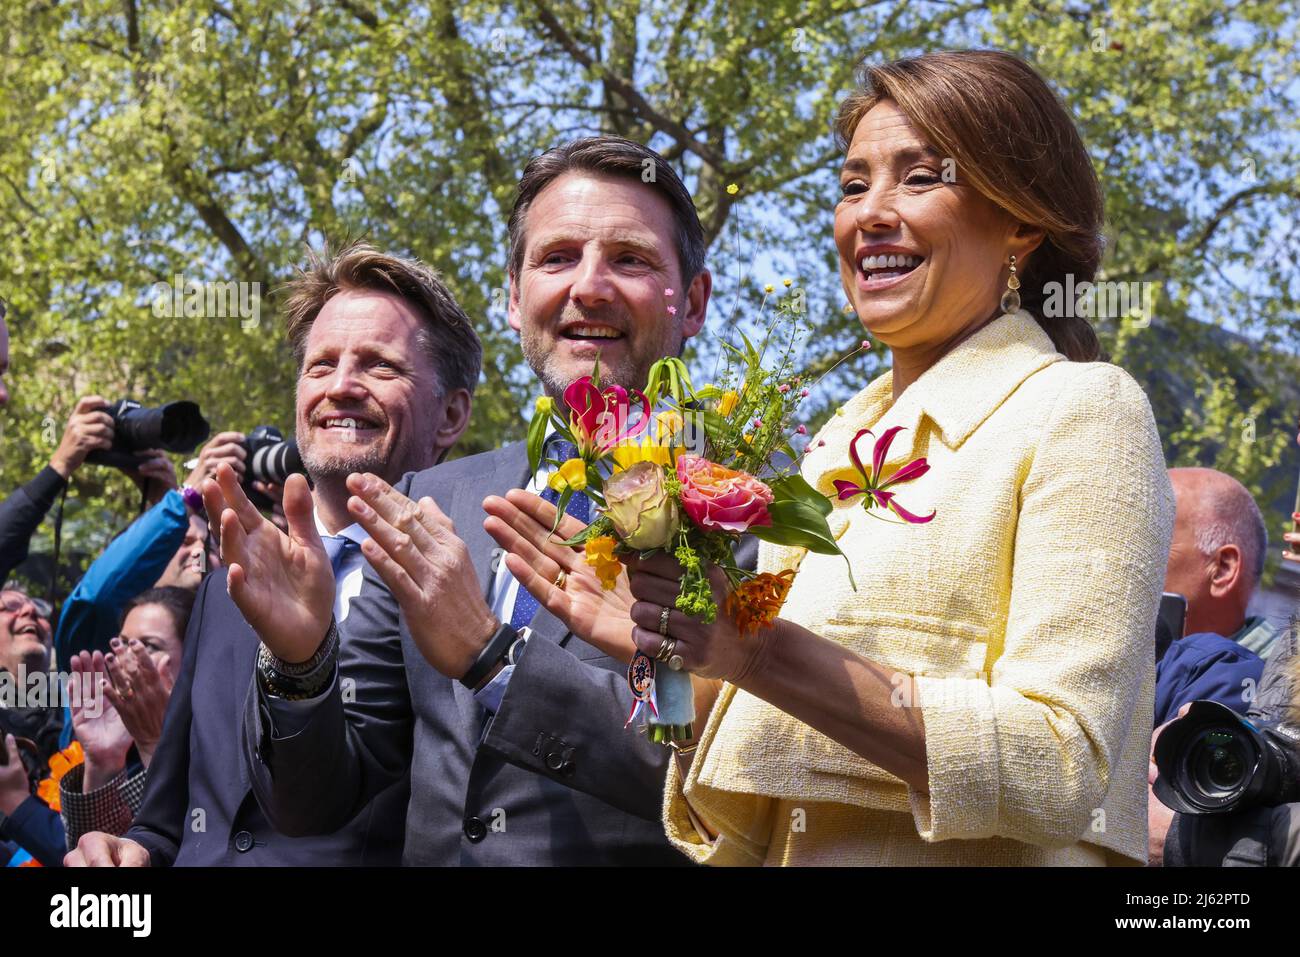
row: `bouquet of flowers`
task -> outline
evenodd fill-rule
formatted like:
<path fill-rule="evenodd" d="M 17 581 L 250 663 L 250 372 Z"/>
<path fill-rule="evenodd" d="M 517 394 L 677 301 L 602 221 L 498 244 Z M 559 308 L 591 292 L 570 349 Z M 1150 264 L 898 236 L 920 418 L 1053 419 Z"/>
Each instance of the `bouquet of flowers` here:
<path fill-rule="evenodd" d="M 538 398 L 528 435 L 529 464 L 534 474 L 543 461 L 555 468 L 547 482 L 558 494 L 556 528 L 572 495 L 587 495 L 600 515 L 566 545 L 581 546 L 605 588 L 612 590 L 622 569 L 621 556 L 647 557 L 662 551 L 675 557 L 683 570 L 675 608 L 711 624 L 719 611 L 708 576 L 711 568 L 721 569 L 729 583 L 723 609 L 747 635 L 774 621 L 791 586 L 794 571 L 761 574 L 736 567 L 732 548 L 742 534 L 823 554 L 843 555 L 826 521 L 833 504 L 800 476 L 790 434 L 807 435 L 806 425 L 795 425 L 798 409 L 813 387 L 793 367 L 794 345 L 805 329 L 801 299 L 781 299 L 762 343 L 757 346 L 741 333 L 742 346 L 722 342 L 725 367 L 715 383 L 694 388 L 680 359 L 667 357 L 653 365 L 643 392 L 601 382 L 598 361 L 592 375 L 574 381 L 564 393 L 564 410 L 547 397 Z M 645 708 L 649 736 L 661 743 L 693 737 L 693 693 L 689 677 L 670 656 L 667 669 L 656 674 L 656 660 L 638 651 L 628 670 L 633 702 L 628 724 Z M 909 474 L 882 484 L 878 478 L 883 455 L 878 442 L 874 472 L 863 472 L 864 485 L 838 489 L 840 500 L 863 494 L 866 508 L 879 505 L 910 521 L 918 518 L 900 513 L 884 485 L 925 474 L 925 460 L 908 463 Z M 551 433 L 573 444 L 578 455 L 565 460 L 542 457 Z M 779 350 L 772 347 L 776 329 L 788 332 Z"/>

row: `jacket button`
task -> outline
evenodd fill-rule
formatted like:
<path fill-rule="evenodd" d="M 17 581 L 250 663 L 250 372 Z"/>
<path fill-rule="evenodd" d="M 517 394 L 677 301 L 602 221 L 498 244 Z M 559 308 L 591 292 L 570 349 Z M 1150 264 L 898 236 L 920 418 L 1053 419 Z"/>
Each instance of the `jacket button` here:
<path fill-rule="evenodd" d="M 559 771 L 564 764 L 564 759 L 559 751 L 552 751 L 547 754 L 545 760 L 547 767 L 553 771 Z"/>
<path fill-rule="evenodd" d="M 234 846 L 237 851 L 241 853 L 245 853 L 252 849 L 255 842 L 252 834 L 247 831 L 239 831 L 234 838 Z"/>
<path fill-rule="evenodd" d="M 470 842 L 477 843 L 481 841 L 486 837 L 488 830 L 486 824 L 480 819 L 476 817 L 470 817 L 464 821 L 463 828 L 465 835 Z"/>

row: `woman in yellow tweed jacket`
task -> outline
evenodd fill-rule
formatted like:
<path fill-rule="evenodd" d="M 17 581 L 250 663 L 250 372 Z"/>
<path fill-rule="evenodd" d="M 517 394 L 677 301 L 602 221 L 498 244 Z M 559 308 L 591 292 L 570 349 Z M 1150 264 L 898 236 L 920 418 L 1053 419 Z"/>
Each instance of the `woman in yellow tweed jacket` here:
<path fill-rule="evenodd" d="M 695 748 L 684 747 L 666 781 L 665 820 L 670 840 L 697 861 L 718 864 L 1145 864 L 1146 777 L 1154 678 L 1152 635 L 1173 526 L 1173 498 L 1150 406 L 1131 376 L 1102 361 L 1090 326 L 1051 299 L 1054 281 L 1092 279 L 1100 259 L 1101 192 L 1072 123 L 1041 78 L 1013 56 L 990 52 L 930 54 L 868 71 L 863 88 L 843 103 L 837 125 L 846 149 L 835 230 L 844 289 L 865 328 L 891 348 L 893 367 L 839 409 L 803 460 L 804 478 L 832 497 L 837 479 L 855 480 L 848 444 L 860 430 L 899 427 L 884 473 L 923 456 L 930 471 L 895 489 L 909 513 L 936 514 L 928 524 L 885 523 L 855 500 L 837 503 L 830 520 L 858 580 L 851 589 L 841 559 L 763 545 L 760 569 L 799 568 L 779 620 L 743 641 L 723 615 L 710 627 L 673 612 L 668 631 L 692 673 L 726 681 Z M 664 640 L 656 631 L 661 609 L 676 593 L 676 569 L 662 556 L 631 575 L 635 643 L 652 656 Z"/>
<path fill-rule="evenodd" d="M 666 782 L 664 813 L 669 839 L 694 860 L 714 864 L 1145 864 L 1147 763 L 1153 705 L 1155 616 L 1173 530 L 1173 497 L 1149 403 L 1126 372 L 1100 361 L 1096 334 L 1060 300 L 1060 284 L 1092 280 L 1100 260 L 1101 196 L 1091 163 L 1067 114 L 1039 76 L 1013 56 L 984 51 L 932 54 L 869 70 L 836 119 L 845 152 L 834 228 L 844 289 L 864 328 L 890 348 L 893 366 L 844 405 L 809 447 L 801 473 L 832 498 L 837 480 L 858 480 L 848 448 L 859 431 L 897 428 L 883 475 L 924 456 L 929 472 L 893 488 L 909 514 L 935 516 L 922 524 L 883 521 L 855 500 L 837 502 L 828 520 L 857 577 L 852 589 L 842 559 L 763 544 L 761 570 L 798 569 L 779 619 L 743 641 L 725 614 L 709 627 L 673 609 L 666 630 L 696 681 L 697 714 L 709 714 L 698 741 L 679 747 Z M 629 577 L 634 604 L 609 610 L 608 621 L 630 614 L 635 645 L 654 657 L 663 645 L 659 615 L 677 596 L 680 568 L 663 555 L 635 565 Z M 491 509 L 497 539 L 516 505 L 538 520 L 513 525 L 521 536 L 544 542 L 554 509 L 514 492 Z M 585 638 L 575 599 L 549 583 L 535 594 Z M 585 574 L 550 543 L 546 579 L 559 567 Z"/>

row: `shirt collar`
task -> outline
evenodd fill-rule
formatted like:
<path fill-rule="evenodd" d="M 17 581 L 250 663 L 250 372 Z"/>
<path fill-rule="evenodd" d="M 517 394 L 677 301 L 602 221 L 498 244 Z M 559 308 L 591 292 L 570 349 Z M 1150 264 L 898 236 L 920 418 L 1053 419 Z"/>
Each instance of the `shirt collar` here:
<path fill-rule="evenodd" d="M 355 523 L 341 530 L 338 534 L 351 540 L 360 545 L 370 537 L 359 523 Z M 327 530 L 320 519 L 317 509 L 313 506 L 313 518 L 318 534 L 323 538 L 331 534 Z"/>
<path fill-rule="evenodd" d="M 999 316 L 956 346 L 912 383 L 895 402 L 892 397 L 892 370 L 885 372 L 843 406 L 818 436 L 827 446 L 813 449 L 805 458 L 814 475 L 825 475 L 843 465 L 844 450 L 859 429 L 870 428 L 877 437 L 886 427 L 901 426 L 905 429 L 892 444 L 887 462 L 909 459 L 922 415 L 932 420 L 945 446 L 956 450 L 997 407 L 1030 375 L 1055 362 L 1066 361 L 1031 314 L 1024 310 Z"/>

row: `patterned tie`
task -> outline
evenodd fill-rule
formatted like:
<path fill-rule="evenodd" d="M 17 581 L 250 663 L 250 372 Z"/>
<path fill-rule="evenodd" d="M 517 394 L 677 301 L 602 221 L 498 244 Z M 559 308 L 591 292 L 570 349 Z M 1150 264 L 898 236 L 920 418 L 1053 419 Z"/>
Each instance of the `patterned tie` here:
<path fill-rule="evenodd" d="M 510 622 L 512 628 L 519 629 L 530 624 L 541 603 L 521 585 L 517 590 Z M 585 525 L 590 522 L 590 500 L 582 493 L 573 493 L 565 509 L 566 514 L 575 517 Z M 548 453 L 550 457 L 564 461 L 577 456 L 577 448 L 571 443 L 556 439 L 549 443 Z M 557 504 L 560 494 L 548 486 L 541 494 L 542 498 L 552 504 Z"/>
<path fill-rule="evenodd" d="M 360 550 L 360 545 L 350 538 L 340 535 L 327 535 L 322 537 L 323 544 L 330 561 L 333 572 L 337 578 L 346 556 Z"/>

